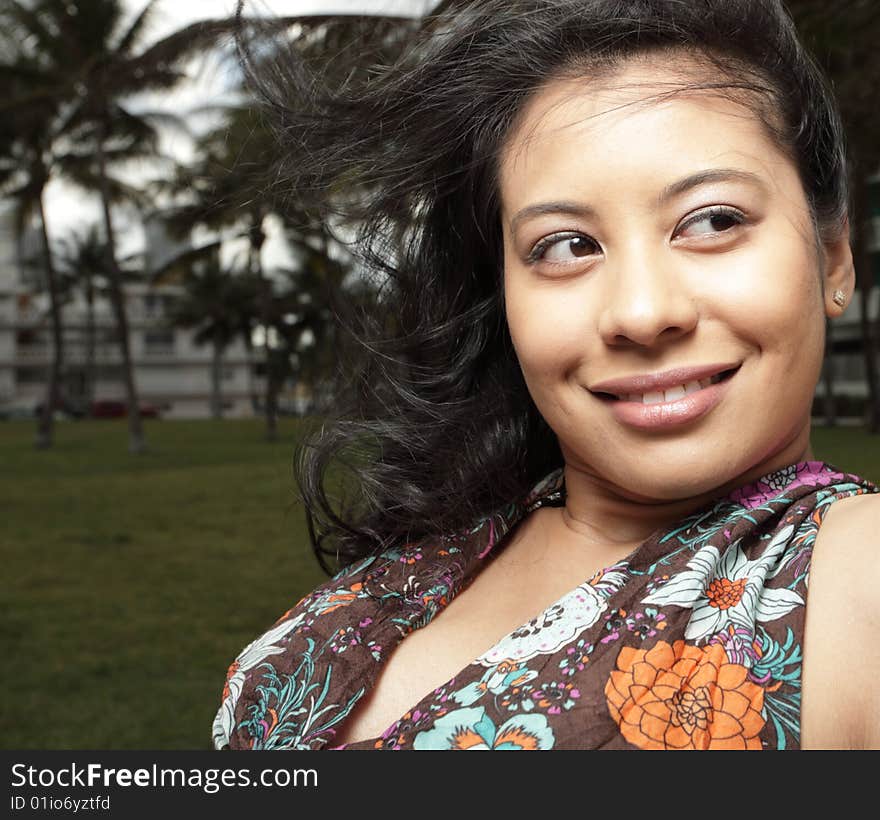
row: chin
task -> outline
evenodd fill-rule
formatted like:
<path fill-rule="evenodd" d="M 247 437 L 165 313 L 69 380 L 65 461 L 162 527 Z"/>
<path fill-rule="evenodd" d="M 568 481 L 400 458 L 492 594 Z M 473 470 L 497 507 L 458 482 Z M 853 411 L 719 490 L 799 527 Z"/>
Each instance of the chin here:
<path fill-rule="evenodd" d="M 633 500 L 651 503 L 681 501 L 708 494 L 733 482 L 741 472 L 736 464 L 722 458 L 707 460 L 704 456 L 698 459 L 654 460 L 650 465 L 647 460 L 631 465 L 630 469 L 623 469 L 620 463 L 603 475 L 595 470 L 589 471 L 600 478 L 613 483 L 620 492 Z M 725 451 L 718 449 L 719 454 Z"/>
<path fill-rule="evenodd" d="M 724 479 L 720 481 L 715 479 L 701 480 L 692 476 L 671 476 L 660 480 L 649 480 L 622 486 L 624 490 L 632 496 L 634 500 L 639 500 L 649 503 L 665 503 L 682 501 L 708 494 L 727 483 Z"/>

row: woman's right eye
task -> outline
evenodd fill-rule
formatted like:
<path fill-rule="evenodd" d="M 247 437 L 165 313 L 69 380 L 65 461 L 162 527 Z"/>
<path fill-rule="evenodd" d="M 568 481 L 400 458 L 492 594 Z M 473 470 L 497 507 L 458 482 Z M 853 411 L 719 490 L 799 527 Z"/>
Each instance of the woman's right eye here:
<path fill-rule="evenodd" d="M 542 261 L 558 264 L 565 264 L 577 261 L 601 252 L 601 248 L 596 241 L 587 235 L 570 232 L 566 232 L 545 237 L 536 244 L 531 251 L 527 261 L 531 263 Z"/>

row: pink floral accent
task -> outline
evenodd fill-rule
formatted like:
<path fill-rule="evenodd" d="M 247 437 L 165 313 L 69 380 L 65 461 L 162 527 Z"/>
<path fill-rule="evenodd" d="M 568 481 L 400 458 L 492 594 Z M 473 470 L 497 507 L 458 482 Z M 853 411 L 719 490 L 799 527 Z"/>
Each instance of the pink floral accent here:
<path fill-rule="evenodd" d="M 756 508 L 777 497 L 784 492 L 801 486 L 822 487 L 844 480 L 844 474 L 832 470 L 822 461 L 808 461 L 794 464 L 762 477 L 753 483 L 737 489 L 728 496 L 731 500 L 748 509 Z"/>
<path fill-rule="evenodd" d="M 719 644 L 724 648 L 729 662 L 749 668 L 759 659 L 760 655 L 756 649 L 754 635 L 751 630 L 730 623 L 723 631 L 715 635 L 709 640 L 709 644 Z"/>

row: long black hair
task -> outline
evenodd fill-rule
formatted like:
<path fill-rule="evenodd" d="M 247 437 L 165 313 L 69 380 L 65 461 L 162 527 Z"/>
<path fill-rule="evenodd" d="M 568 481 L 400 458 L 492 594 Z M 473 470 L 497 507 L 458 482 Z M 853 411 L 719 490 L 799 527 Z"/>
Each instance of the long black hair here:
<path fill-rule="evenodd" d="M 360 352 L 335 412 L 299 446 L 295 467 L 316 554 L 327 571 L 385 547 L 422 536 L 457 531 L 524 494 L 539 479 L 563 462 L 557 439 L 531 402 L 509 337 L 504 314 L 501 231 L 496 166 L 500 149 L 526 99 L 550 79 L 562 76 L 594 77 L 636 54 L 665 49 L 695 57 L 705 68 L 698 82 L 681 86 L 730 95 L 747 104 L 798 167 L 819 236 L 841 230 L 847 215 L 846 162 L 839 113 L 824 77 L 798 40 L 793 23 L 779 0 L 475 0 L 443 3 L 444 11 L 407 33 L 410 43 L 400 58 L 356 71 L 331 86 L 314 66 L 288 52 L 272 64 L 254 58 L 254 41 L 240 41 L 243 64 L 279 133 L 281 161 L 277 178 L 292 191 L 357 226 L 355 245 L 365 272 L 373 277 L 379 293 L 371 311 L 352 330 Z"/>

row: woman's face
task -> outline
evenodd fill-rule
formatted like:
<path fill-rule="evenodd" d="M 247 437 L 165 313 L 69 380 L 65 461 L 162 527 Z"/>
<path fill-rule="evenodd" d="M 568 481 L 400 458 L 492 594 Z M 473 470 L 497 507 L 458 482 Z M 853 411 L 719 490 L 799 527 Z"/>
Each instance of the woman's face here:
<path fill-rule="evenodd" d="M 823 359 L 825 313 L 834 311 L 829 288 L 839 286 L 851 264 L 846 237 L 820 248 L 816 242 L 803 189 L 794 165 L 769 138 L 759 120 L 745 106 L 703 93 L 681 94 L 659 102 L 644 99 L 682 81 L 667 57 L 628 63 L 600 83 L 558 79 L 531 98 L 504 147 L 500 164 L 506 312 L 511 336 L 531 397 L 559 440 L 567 465 L 612 482 L 634 498 L 670 500 L 701 494 L 771 463 L 797 461 L 808 453 L 811 402 Z M 720 372 L 725 378 L 715 385 L 706 381 Z"/>

